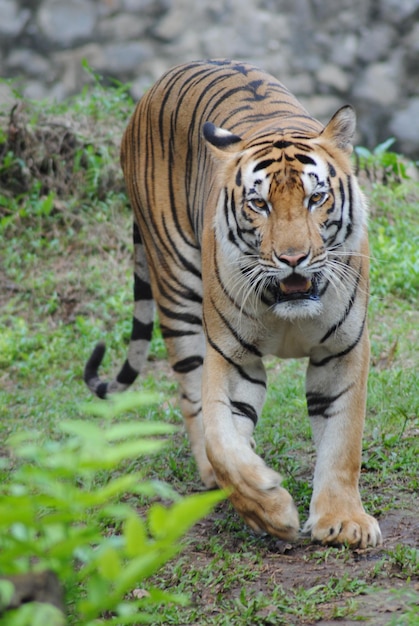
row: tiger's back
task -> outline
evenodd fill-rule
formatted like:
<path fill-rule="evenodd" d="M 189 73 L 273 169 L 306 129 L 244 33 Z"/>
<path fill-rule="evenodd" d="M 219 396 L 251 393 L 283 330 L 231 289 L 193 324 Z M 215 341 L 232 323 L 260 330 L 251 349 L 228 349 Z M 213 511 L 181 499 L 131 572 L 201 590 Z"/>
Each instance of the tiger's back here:
<path fill-rule="evenodd" d="M 135 303 L 132 333 L 126 361 L 113 382 L 102 382 L 97 372 L 105 350 L 100 343 L 86 366 L 85 379 L 91 390 L 102 397 L 130 386 L 144 363 L 152 333 L 155 303 L 171 366 L 179 382 L 181 408 L 201 477 L 206 486 L 223 486 L 233 490 L 230 499 L 249 525 L 287 539 L 295 537 L 300 522 L 291 497 L 281 486 L 281 476 L 269 469 L 254 451 L 253 432 L 265 399 L 266 377 L 262 359 L 267 353 L 283 357 L 308 357 L 306 396 L 318 457 L 309 519 L 304 528 L 318 541 L 366 546 L 382 541 L 377 522 L 363 511 L 358 489 L 361 438 L 364 420 L 369 347 L 366 325 L 368 294 L 368 247 L 365 203 L 351 169 L 350 152 L 356 117 L 350 107 L 340 109 L 325 128 L 313 119 L 281 83 L 252 65 L 215 59 L 172 68 L 140 101 L 123 136 L 121 161 L 134 216 L 134 287 Z"/>

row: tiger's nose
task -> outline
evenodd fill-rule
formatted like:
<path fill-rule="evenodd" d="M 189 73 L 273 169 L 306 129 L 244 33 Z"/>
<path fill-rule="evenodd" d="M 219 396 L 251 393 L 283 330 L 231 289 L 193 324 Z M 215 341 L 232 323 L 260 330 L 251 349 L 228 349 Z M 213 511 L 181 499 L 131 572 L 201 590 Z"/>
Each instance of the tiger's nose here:
<path fill-rule="evenodd" d="M 300 264 L 308 257 L 308 253 L 303 253 L 299 254 L 283 254 L 279 256 L 278 257 L 279 260 L 284 263 L 290 266 L 291 267 L 295 267 Z"/>

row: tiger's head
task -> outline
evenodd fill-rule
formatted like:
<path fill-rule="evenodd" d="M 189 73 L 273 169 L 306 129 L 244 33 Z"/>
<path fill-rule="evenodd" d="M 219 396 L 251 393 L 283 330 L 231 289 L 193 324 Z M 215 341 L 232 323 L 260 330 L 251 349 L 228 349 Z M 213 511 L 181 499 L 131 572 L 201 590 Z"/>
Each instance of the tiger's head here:
<path fill-rule="evenodd" d="M 351 106 L 345 106 L 338 111 L 319 134 L 306 136 L 301 132 L 279 132 L 275 130 L 244 138 L 207 122 L 203 128 L 204 137 L 216 161 L 218 180 L 222 187 L 214 227 L 217 240 L 231 267 L 236 268 L 252 295 L 267 305 L 277 316 L 289 319 L 312 317 L 322 312 L 322 296 L 330 282 L 337 291 L 343 287 L 350 289 L 351 272 L 345 269 L 348 256 L 356 252 L 365 233 L 366 215 L 365 202 L 353 175 L 350 159 L 352 138 L 355 130 L 355 113 Z M 241 294 L 247 293 L 242 285 Z"/>

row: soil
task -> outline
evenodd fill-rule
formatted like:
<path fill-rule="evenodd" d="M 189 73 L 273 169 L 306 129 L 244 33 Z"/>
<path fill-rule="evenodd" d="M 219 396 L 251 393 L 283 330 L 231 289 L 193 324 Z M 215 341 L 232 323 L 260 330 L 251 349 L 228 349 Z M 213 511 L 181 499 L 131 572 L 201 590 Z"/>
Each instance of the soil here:
<path fill-rule="evenodd" d="M 318 606 L 324 618 L 313 620 L 287 614 L 286 623 L 292 625 L 307 624 L 316 624 L 320 626 L 345 626 L 361 622 L 375 626 L 388 626 L 394 618 L 412 608 L 412 596 L 416 603 L 419 623 L 419 577 L 407 578 L 398 567 L 389 561 L 388 552 L 401 545 L 419 549 L 419 521 L 413 502 L 411 508 L 387 513 L 379 520 L 384 539 L 382 546 L 363 550 L 332 549 L 313 544 L 308 539 L 301 539 L 294 544 L 286 543 L 267 536 L 260 539 L 258 545 L 262 559 L 258 579 L 246 583 L 247 598 L 251 593 L 268 595 L 273 585 L 280 586 L 285 590 L 308 589 L 325 583 L 330 579 L 359 579 L 366 582 L 365 592 L 361 595 L 353 594 L 354 610 L 349 617 L 328 617 L 336 614 L 339 606 L 343 607 L 352 596 L 350 592 L 343 593 L 332 602 Z M 209 537 L 213 535 L 225 515 L 231 515 L 230 504 L 226 502 L 218 506 L 215 512 L 194 526 L 189 535 L 190 540 L 181 555 L 189 567 L 202 568 L 215 557 L 195 548 L 198 544 L 202 548 Z M 202 608 L 202 614 L 216 622 L 217 614 L 222 612 L 217 606 L 220 592 L 225 594 L 222 582 L 197 591 L 193 599 L 197 606 Z M 224 531 L 223 553 L 240 552 L 239 537 L 243 537 L 241 530 L 237 533 Z M 272 617 L 273 605 L 258 612 L 258 624 L 273 624 Z M 238 581 L 236 589 L 232 586 L 227 592 L 231 597 L 238 597 L 244 581 Z M 249 557 L 249 552 L 244 552 L 242 565 Z M 263 621 L 264 611 L 269 619 Z M 255 567 L 252 560 L 248 568 Z M 277 624 L 285 624 L 283 618 Z"/>

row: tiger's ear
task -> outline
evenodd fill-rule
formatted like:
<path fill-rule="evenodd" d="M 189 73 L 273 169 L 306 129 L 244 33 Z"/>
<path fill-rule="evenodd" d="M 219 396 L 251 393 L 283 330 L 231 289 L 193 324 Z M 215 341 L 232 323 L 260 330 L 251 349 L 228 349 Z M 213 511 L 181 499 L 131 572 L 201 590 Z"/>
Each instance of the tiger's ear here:
<path fill-rule="evenodd" d="M 341 150 L 349 154 L 351 154 L 353 148 L 352 143 L 356 127 L 356 116 L 355 111 L 352 106 L 346 105 L 339 109 L 333 116 L 320 135 L 321 138 L 325 138 Z"/>
<path fill-rule="evenodd" d="M 237 144 L 242 141 L 241 137 L 223 128 L 215 126 L 212 122 L 205 122 L 202 129 L 205 140 L 213 147 L 219 150 L 230 152 L 237 151 Z"/>

